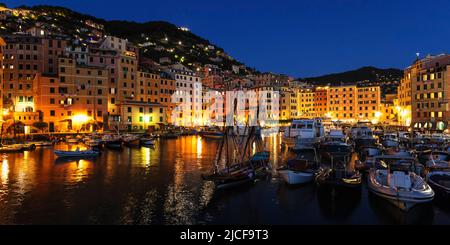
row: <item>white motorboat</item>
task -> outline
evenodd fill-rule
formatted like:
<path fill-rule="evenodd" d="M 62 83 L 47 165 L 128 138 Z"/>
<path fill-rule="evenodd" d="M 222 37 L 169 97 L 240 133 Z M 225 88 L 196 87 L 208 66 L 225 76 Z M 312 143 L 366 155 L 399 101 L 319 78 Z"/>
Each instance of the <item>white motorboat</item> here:
<path fill-rule="evenodd" d="M 292 124 L 287 128 L 284 132 L 283 142 L 292 148 L 296 145 L 296 147 L 301 147 L 301 145 L 305 145 L 309 147 L 317 142 L 318 144 L 325 135 L 324 127 L 321 119 L 317 118 L 318 119 L 307 119 L 293 120 Z"/>
<path fill-rule="evenodd" d="M 382 167 L 371 169 L 369 173 L 368 184 L 370 191 L 376 195 L 390 202 L 402 210 L 406 211 L 418 204 L 432 201 L 434 197 L 434 192 L 428 184 L 418 175 L 412 170 L 412 164 L 400 161 L 387 165 L 384 161 L 387 157 L 376 157 L 375 162 L 380 164 L 378 165 Z"/>
<path fill-rule="evenodd" d="M 291 185 L 303 184 L 311 182 L 314 180 L 314 176 L 316 172 L 317 162 L 318 161 L 317 154 L 314 148 L 310 148 L 312 149 L 306 150 L 306 149 L 299 154 L 296 159 L 289 160 L 286 165 L 278 169 L 277 168 L 278 173 L 285 182 Z"/>
<path fill-rule="evenodd" d="M 78 149 L 74 151 L 67 151 L 55 150 L 54 153 L 59 157 L 95 157 L 99 155 L 100 153 L 99 151 L 89 150 L 80 150 Z"/>

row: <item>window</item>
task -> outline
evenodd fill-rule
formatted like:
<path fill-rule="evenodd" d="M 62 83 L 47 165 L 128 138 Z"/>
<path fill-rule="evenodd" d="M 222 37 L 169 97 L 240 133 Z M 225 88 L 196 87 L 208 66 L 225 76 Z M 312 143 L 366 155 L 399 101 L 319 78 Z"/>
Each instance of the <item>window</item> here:
<path fill-rule="evenodd" d="M 50 116 L 55 116 L 55 111 L 53 110 L 50 111 Z"/>
<path fill-rule="evenodd" d="M 132 111 L 132 108 L 130 107 L 127 108 L 129 113 L 133 112 Z"/>

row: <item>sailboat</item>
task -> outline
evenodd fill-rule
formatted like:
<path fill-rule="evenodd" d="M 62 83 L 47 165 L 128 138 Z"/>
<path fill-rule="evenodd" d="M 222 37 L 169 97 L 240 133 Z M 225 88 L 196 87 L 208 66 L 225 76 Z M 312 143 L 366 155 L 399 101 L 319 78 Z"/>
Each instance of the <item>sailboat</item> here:
<path fill-rule="evenodd" d="M 234 126 L 226 126 L 222 138 L 219 145 L 214 163 L 214 169 L 212 174 L 208 175 L 202 175 L 203 179 L 214 182 L 216 189 L 220 190 L 235 187 L 252 182 L 259 176 L 265 175 L 266 171 L 267 158 L 267 153 L 260 153 L 262 157 L 251 156 L 251 146 L 259 140 L 257 136 L 257 126 L 248 126 L 248 119 L 245 128 L 246 134 L 242 137 L 234 133 Z M 235 105 L 234 111 L 236 111 L 236 107 Z"/>

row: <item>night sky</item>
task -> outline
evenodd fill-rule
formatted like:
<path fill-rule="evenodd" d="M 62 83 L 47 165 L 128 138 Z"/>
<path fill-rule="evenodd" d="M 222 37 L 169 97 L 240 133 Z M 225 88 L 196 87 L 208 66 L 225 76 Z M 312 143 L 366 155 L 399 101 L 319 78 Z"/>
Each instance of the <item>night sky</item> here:
<path fill-rule="evenodd" d="M 60 0 L 56 1 L 42 0 L 0 0 L 9 6 L 46 4 L 63 6 L 84 13 L 109 20 L 113 19 L 132 20 L 141 22 L 155 20 L 165 20 L 180 26 L 186 26 L 193 32 L 224 48 L 230 55 L 252 67 L 262 70 L 304 77 L 344 71 L 370 65 L 385 68 L 404 68 L 413 61 L 418 51 L 422 55 L 444 53 L 450 51 L 450 1 L 442 0 L 421 1 L 417 0 L 327 0 L 230 0 L 226 1 L 214 0 L 194 0 L 190 1 L 172 0 L 147 1 L 129 0 Z"/>

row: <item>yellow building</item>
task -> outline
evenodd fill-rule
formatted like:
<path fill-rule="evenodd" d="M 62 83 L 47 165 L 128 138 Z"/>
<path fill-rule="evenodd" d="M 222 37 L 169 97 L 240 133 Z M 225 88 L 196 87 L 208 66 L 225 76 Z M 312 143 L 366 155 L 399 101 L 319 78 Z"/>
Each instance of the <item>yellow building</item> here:
<path fill-rule="evenodd" d="M 314 116 L 314 92 L 312 89 L 306 88 L 301 88 L 297 94 L 298 112 L 298 117 L 303 118 L 313 118 Z"/>
<path fill-rule="evenodd" d="M 410 126 L 411 124 L 411 117 L 412 119 L 411 112 L 412 111 L 411 104 L 412 97 L 411 84 L 411 75 L 410 68 L 408 68 L 405 72 L 404 76 L 400 81 L 397 92 L 398 96 L 398 105 L 396 109 L 398 112 L 398 116 L 399 124 L 402 126 Z"/>
<path fill-rule="evenodd" d="M 422 59 L 418 60 L 410 67 L 405 70 L 405 80 L 408 80 L 411 84 L 411 127 L 432 130 L 445 130 L 448 126 L 450 119 L 449 100 L 450 102 L 450 90 L 447 82 L 450 80 L 450 55 L 443 54 L 434 56 L 430 55 Z"/>
<path fill-rule="evenodd" d="M 298 91 L 300 91 L 296 88 L 282 87 L 280 89 L 280 120 L 288 120 L 293 119 L 298 117 Z"/>
<path fill-rule="evenodd" d="M 150 102 L 133 101 L 129 100 L 123 100 L 119 105 L 121 117 L 120 122 L 118 122 L 120 130 L 134 131 L 147 130 L 151 131 L 155 129 L 159 129 L 163 125 L 167 125 L 167 116 L 165 106 L 158 103 Z"/>
<path fill-rule="evenodd" d="M 138 78 L 137 87 L 137 93 L 135 97 L 135 101 L 158 103 L 166 107 L 166 111 L 168 115 L 167 122 L 170 123 L 172 110 L 175 108 L 176 104 L 172 102 L 172 96 L 176 89 L 176 83 L 167 73 L 161 72 L 148 72 L 138 71 L 137 80 Z"/>
<path fill-rule="evenodd" d="M 3 57 L 4 53 L 3 50 L 6 45 L 6 44 L 3 38 L 0 37 L 0 109 L 3 109 L 3 71 Z M 3 120 L 3 111 L 0 111 L 0 120 Z"/>

